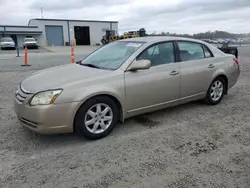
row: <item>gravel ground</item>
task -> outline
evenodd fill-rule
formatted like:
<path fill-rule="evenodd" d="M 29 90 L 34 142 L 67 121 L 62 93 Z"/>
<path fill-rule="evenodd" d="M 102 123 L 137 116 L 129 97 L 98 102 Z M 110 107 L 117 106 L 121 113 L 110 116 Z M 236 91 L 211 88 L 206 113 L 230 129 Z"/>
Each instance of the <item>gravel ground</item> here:
<path fill-rule="evenodd" d="M 21 61 L 14 58 L 0 58 L 0 69 L 5 71 L 0 71 L 0 188 L 32 188 L 36 187 L 47 188 L 59 187 L 66 188 L 78 188 L 87 187 L 91 188 L 112 187 L 124 188 L 131 187 L 160 188 L 164 187 L 173 188 L 188 188 L 192 187 L 207 188 L 250 188 L 250 182 L 250 61 L 249 48 L 240 48 L 240 55 L 242 73 L 238 82 L 220 104 L 216 106 L 207 106 L 199 102 L 195 102 L 130 119 L 115 128 L 111 135 L 101 140 L 95 141 L 89 141 L 72 134 L 40 136 L 22 127 L 18 122 L 13 110 L 13 92 L 20 81 L 38 69 L 64 63 L 67 56 L 58 55 L 44 56 L 35 55 L 30 59 L 40 65 L 44 62 L 43 66 L 33 66 L 27 69 L 18 65 Z"/>

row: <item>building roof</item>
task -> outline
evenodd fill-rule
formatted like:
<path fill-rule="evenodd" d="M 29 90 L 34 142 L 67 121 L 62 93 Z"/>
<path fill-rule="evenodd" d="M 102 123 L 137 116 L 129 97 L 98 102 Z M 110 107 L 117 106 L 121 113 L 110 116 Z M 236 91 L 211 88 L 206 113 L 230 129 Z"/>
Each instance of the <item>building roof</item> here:
<path fill-rule="evenodd" d="M 15 25 L 0 25 L 0 33 L 3 34 L 3 33 L 6 34 L 42 34 L 42 31 L 38 29 L 38 26 L 31 26 Z"/>
<path fill-rule="evenodd" d="M 37 18 L 33 18 L 35 19 L 30 19 L 28 25 L 29 25 L 31 20 L 47 21 L 65 21 L 80 22 L 92 22 L 107 23 L 118 23 L 118 21 L 107 21 L 93 20 L 81 20 L 67 19 L 51 19 Z"/>
<path fill-rule="evenodd" d="M 26 26 L 22 25 L 0 25 L 0 27 L 10 27 L 14 28 L 12 27 L 21 28 L 38 28 L 38 26 L 30 26 L 24 25 Z"/>
<path fill-rule="evenodd" d="M 4 34 L 2 33 L 7 34 L 42 34 L 42 31 L 0 31 L 1 34 Z"/>

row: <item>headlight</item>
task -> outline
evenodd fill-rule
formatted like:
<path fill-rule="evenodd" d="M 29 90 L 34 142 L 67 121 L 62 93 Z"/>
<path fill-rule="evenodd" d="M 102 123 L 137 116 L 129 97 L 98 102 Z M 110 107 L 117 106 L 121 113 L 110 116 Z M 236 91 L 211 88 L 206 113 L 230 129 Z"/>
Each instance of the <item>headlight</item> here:
<path fill-rule="evenodd" d="M 35 95 L 31 100 L 30 103 L 30 105 L 34 106 L 37 105 L 45 105 L 52 104 L 56 99 L 62 91 L 62 89 L 57 89 L 59 90 L 53 90 L 43 91 L 36 94 Z"/>

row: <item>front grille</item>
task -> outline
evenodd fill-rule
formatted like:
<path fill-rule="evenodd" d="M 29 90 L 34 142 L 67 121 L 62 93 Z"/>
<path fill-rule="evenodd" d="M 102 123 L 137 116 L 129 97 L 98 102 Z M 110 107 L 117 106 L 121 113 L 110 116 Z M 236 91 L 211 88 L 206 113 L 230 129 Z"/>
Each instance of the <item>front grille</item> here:
<path fill-rule="evenodd" d="M 31 95 L 31 93 L 22 88 L 21 84 L 16 91 L 15 93 L 15 97 L 19 104 L 22 104 L 28 96 L 30 93 Z"/>

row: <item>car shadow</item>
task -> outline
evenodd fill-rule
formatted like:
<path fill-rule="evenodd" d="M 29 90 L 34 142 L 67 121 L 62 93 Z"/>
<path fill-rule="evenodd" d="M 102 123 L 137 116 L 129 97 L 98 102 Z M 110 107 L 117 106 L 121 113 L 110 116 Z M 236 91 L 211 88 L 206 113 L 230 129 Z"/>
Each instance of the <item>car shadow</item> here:
<path fill-rule="evenodd" d="M 184 110 L 194 108 L 201 107 L 205 105 L 203 102 L 199 101 L 193 101 L 195 102 L 191 102 L 184 104 L 172 107 L 167 108 L 165 109 L 152 112 L 130 118 L 126 120 L 124 124 L 120 124 L 120 126 L 126 126 L 126 122 L 129 121 L 131 121 L 145 127 L 150 127 L 150 128 L 154 126 L 159 126 L 163 123 L 159 120 L 159 118 L 164 116 L 165 115 L 171 115 L 178 112 L 179 113 Z M 158 118 L 153 118 L 156 117 Z"/>

